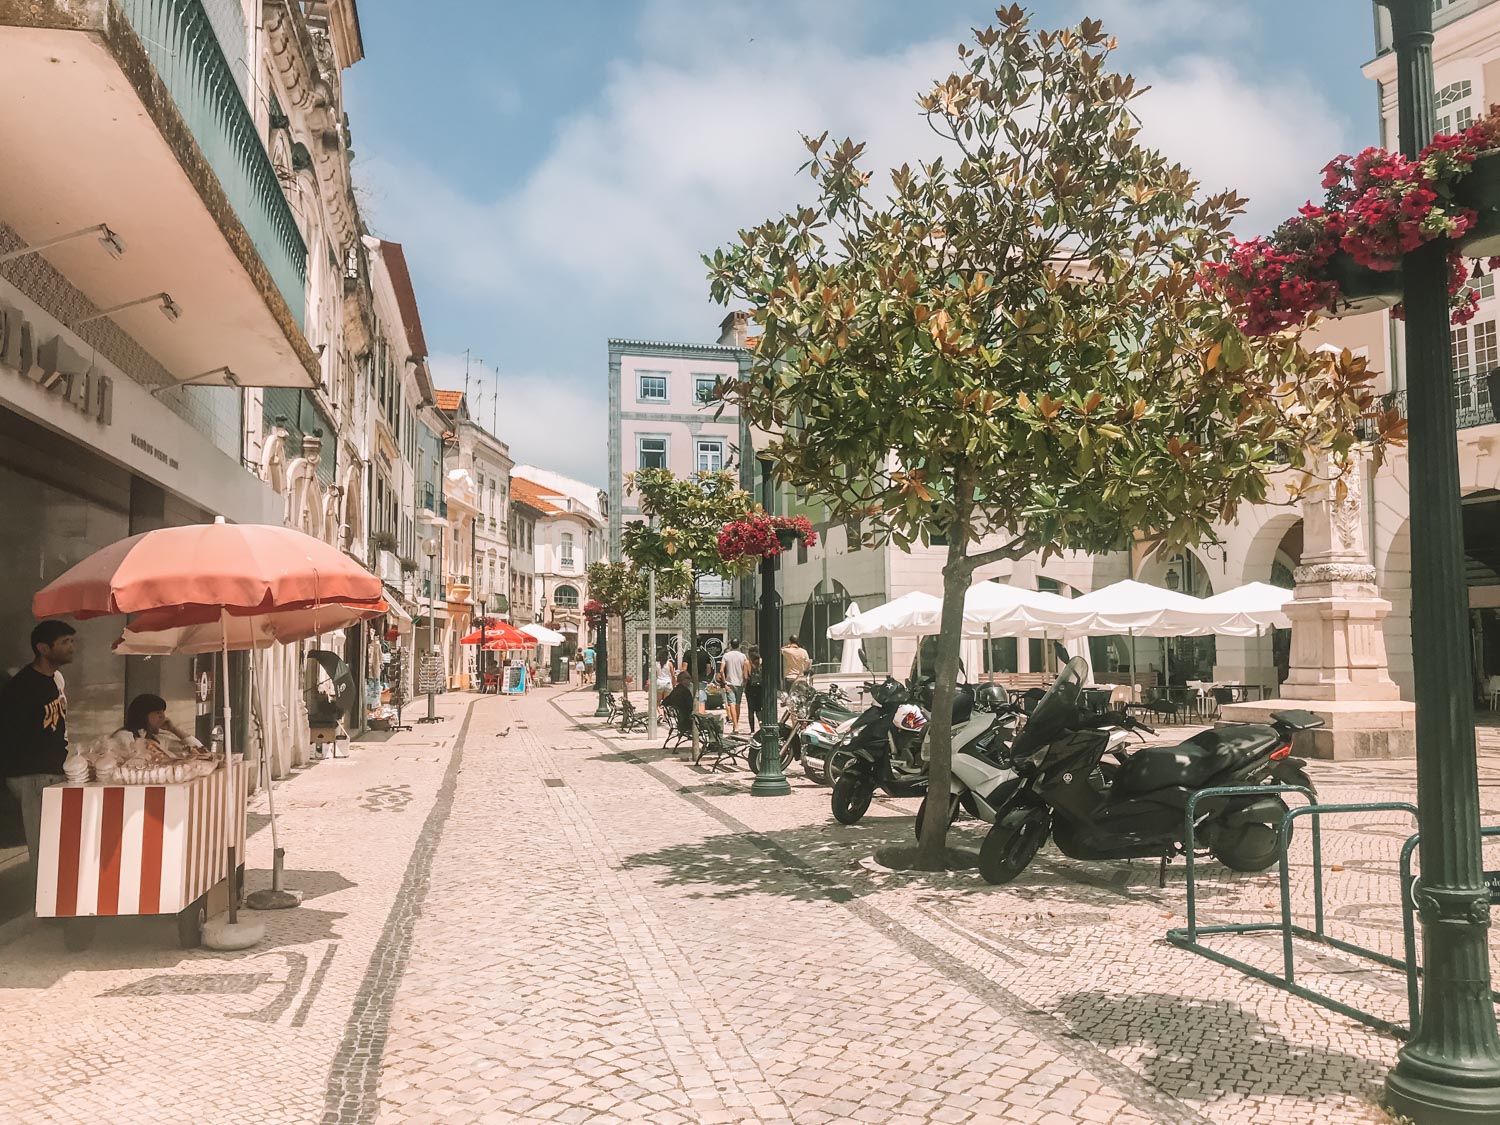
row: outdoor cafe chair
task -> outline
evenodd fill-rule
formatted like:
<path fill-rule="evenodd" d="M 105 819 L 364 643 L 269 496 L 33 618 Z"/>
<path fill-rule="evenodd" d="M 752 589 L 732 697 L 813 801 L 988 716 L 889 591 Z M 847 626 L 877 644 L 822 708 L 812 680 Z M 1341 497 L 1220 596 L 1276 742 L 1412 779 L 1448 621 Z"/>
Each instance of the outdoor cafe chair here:
<path fill-rule="evenodd" d="M 700 764 L 705 757 L 713 755 L 710 771 L 719 769 L 722 763 L 727 760 L 732 764 L 740 759 L 748 769 L 747 749 L 750 744 L 749 740 L 726 736 L 722 713 L 696 713 L 691 717 L 699 733 L 699 750 L 693 761 L 695 766 Z"/>

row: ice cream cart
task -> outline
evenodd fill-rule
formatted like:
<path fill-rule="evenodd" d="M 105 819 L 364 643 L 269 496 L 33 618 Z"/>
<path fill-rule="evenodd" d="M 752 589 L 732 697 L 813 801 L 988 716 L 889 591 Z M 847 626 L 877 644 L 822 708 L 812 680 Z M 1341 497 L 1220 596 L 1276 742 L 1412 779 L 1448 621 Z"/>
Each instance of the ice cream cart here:
<path fill-rule="evenodd" d="M 44 789 L 37 879 L 36 916 L 64 919 L 64 944 L 73 951 L 88 947 L 98 918 L 133 915 L 177 915 L 179 942 L 185 949 L 198 946 L 205 919 L 228 904 L 228 845 L 235 844 L 237 857 L 245 854 L 248 765 L 238 757 L 228 770 L 221 766 L 206 776 L 175 784 L 64 783 Z M 235 894 L 243 895 L 243 863 L 236 872 Z"/>

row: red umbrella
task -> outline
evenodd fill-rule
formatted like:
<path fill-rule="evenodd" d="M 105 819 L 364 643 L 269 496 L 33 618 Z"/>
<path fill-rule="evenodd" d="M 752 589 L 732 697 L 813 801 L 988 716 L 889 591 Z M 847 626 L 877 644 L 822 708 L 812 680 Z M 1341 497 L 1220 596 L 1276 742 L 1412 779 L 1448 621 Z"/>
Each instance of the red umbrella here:
<path fill-rule="evenodd" d="M 62 615 L 86 618 L 119 613 L 137 613 L 169 606 L 200 606 L 235 615 L 337 602 L 373 602 L 382 598 L 381 580 L 334 547 L 297 530 L 276 526 L 227 524 L 221 518 L 210 524 L 163 528 L 124 539 L 98 551 L 70 569 L 33 596 L 33 614 L 40 618 Z"/>
<path fill-rule="evenodd" d="M 477 629 L 460 639 L 462 645 L 482 645 L 487 650 L 524 649 L 535 647 L 538 643 L 536 639 L 503 622 L 490 622 L 481 628 Z"/>

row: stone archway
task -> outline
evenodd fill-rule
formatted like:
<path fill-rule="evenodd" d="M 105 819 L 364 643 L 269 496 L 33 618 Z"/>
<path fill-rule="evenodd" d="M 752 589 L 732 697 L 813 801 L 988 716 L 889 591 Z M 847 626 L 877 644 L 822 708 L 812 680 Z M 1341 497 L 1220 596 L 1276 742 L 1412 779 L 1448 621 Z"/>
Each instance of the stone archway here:
<path fill-rule="evenodd" d="M 1414 662 L 1411 629 L 1411 552 L 1409 520 L 1403 518 L 1394 531 L 1377 549 L 1375 562 L 1378 588 L 1381 597 L 1392 605 L 1383 623 L 1389 673 L 1401 690 L 1401 697 L 1406 700 L 1414 699 Z"/>

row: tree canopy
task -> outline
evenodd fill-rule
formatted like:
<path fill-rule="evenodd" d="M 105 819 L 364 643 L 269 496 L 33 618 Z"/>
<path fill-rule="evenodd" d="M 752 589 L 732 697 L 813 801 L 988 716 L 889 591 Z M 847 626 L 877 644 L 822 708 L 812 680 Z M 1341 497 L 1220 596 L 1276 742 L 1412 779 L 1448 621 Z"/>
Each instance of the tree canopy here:
<path fill-rule="evenodd" d="M 755 425 L 776 435 L 768 446 L 782 478 L 821 494 L 838 520 L 863 519 L 870 533 L 905 548 L 946 536 L 944 631 L 939 641 L 930 784 L 948 788 L 948 719 L 945 701 L 957 672 L 962 594 L 978 565 L 1037 552 L 1116 550 L 1139 534 L 1165 544 L 1200 543 L 1243 502 L 1265 500 L 1272 475 L 1289 467 L 1311 470 L 1353 448 L 1356 421 L 1374 412 L 1373 374 L 1351 356 L 1306 352 L 1293 334 L 1256 339 L 1241 332 L 1239 310 L 1203 278 L 1203 264 L 1228 255 L 1230 222 L 1245 202 L 1231 191 L 1204 193 L 1186 169 L 1141 144 L 1132 104 L 1144 89 L 1109 66 L 1115 43 L 1095 20 L 1057 31 L 1033 29 L 1024 10 L 1011 5 L 958 49 L 958 68 L 918 97 L 916 106 L 947 151 L 928 162 L 891 170 L 888 190 L 876 192 L 861 143 L 805 137 L 816 201 L 742 232 L 738 242 L 705 256 L 714 299 L 747 305 L 760 333 L 748 372 L 722 391 Z M 940 853 L 945 817 L 928 815 L 922 854 L 930 862 Z"/>

